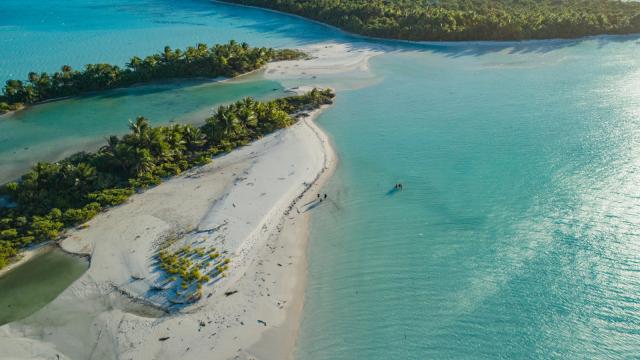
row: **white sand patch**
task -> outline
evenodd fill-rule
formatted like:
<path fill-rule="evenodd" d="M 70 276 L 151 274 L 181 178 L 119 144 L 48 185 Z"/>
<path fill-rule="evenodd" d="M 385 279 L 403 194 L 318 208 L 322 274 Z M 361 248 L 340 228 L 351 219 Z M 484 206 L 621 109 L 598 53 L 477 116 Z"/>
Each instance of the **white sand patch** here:
<path fill-rule="evenodd" d="M 93 359 L 287 359 L 292 357 L 303 307 L 307 265 L 306 259 L 309 207 L 304 205 L 316 200 L 316 194 L 334 169 L 337 160 L 326 135 L 312 123 L 318 111 L 291 127 L 217 159 L 213 163 L 186 173 L 132 198 L 126 203 L 94 218 L 86 229 L 72 231 L 61 245 L 67 251 L 92 255 L 90 269 L 55 300 L 27 319 L 0 327 L 0 358 Z M 167 301 L 167 296 L 156 291 L 161 274 L 154 267 L 154 256 L 167 238 L 177 238 L 177 245 L 188 244 L 217 248 L 232 260 L 228 276 L 204 286 L 202 299 L 197 303 L 179 308 Z M 335 83 L 343 88 L 354 88 L 354 82 L 343 84 L 335 79 L 348 78 L 361 82 L 371 81 L 368 63 L 370 57 L 380 53 L 381 49 L 336 43 L 311 45 L 302 49 L 314 56 L 312 60 L 272 63 L 264 72 L 265 78 L 278 80 L 298 93 Z M 171 308 L 170 314 L 164 314 L 159 308 Z M 331 206 L 331 201 L 316 205 Z"/>
<path fill-rule="evenodd" d="M 300 92 L 301 88 L 330 87 L 339 91 L 364 87 L 372 84 L 379 80 L 370 70 L 369 61 L 372 57 L 387 51 L 384 47 L 370 44 L 328 42 L 301 47 L 300 49 L 309 54 L 312 58 L 308 60 L 286 61 L 269 63 L 263 73 L 264 78 L 278 81 L 293 92 Z"/>
<path fill-rule="evenodd" d="M 328 141 L 309 118 L 216 160 L 211 164 L 174 178 L 152 189 L 132 197 L 129 202 L 99 215 L 88 223 L 90 227 L 71 232 L 61 245 L 66 251 L 91 254 L 91 265 L 88 271 L 54 301 L 27 319 L 0 327 L 0 347 L 3 358 L 84 359 L 157 359 L 248 358 L 278 355 L 279 359 L 291 356 L 301 312 L 306 266 L 307 216 L 300 204 L 316 196 L 314 191 L 336 161 Z M 203 300 L 164 316 L 146 304 L 169 306 L 165 299 L 151 291 L 157 274 L 152 265 L 154 255 L 167 236 L 177 236 L 182 243 L 201 242 L 224 249 L 232 260 L 229 276 L 214 284 L 205 285 Z M 255 345 L 265 333 L 280 340 L 266 345 Z M 211 233 L 193 231 L 219 228 Z M 238 291 L 227 297 L 226 291 Z"/>
<path fill-rule="evenodd" d="M 286 79 L 296 75 L 323 75 L 330 74 L 351 73 L 355 71 L 364 72 L 369 70 L 368 62 L 371 57 L 382 53 L 382 48 L 375 48 L 370 45 L 366 46 L 360 46 L 353 44 L 329 42 L 311 45 L 300 48 L 313 58 L 309 60 L 303 60 L 274 62 L 267 65 L 265 78 L 277 80 Z"/>

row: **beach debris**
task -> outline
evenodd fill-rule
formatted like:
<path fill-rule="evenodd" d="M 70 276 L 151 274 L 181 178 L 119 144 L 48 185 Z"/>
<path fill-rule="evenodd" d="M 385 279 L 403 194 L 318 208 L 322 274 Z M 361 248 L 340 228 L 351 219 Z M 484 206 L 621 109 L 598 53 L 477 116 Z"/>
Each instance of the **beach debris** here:
<path fill-rule="evenodd" d="M 159 341 L 163 342 L 169 339 L 170 337 L 168 336 L 166 337 L 162 337 L 158 339 Z"/>
<path fill-rule="evenodd" d="M 257 323 L 264 325 L 262 326 L 267 326 L 267 323 L 264 321 L 259 319 L 258 318 Z"/>
<path fill-rule="evenodd" d="M 230 290 L 232 291 L 228 291 L 224 293 L 225 297 L 226 295 L 227 297 L 235 294 L 239 292 L 236 290 Z"/>

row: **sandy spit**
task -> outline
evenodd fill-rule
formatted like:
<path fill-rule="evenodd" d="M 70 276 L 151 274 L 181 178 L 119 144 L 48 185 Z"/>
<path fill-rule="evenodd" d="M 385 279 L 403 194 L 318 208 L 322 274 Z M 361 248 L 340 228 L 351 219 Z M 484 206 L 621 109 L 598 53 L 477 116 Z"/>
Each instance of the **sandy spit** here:
<path fill-rule="evenodd" d="M 50 304 L 26 319 L 0 327 L 0 359 L 285 359 L 293 357 L 304 300 L 307 264 L 308 221 L 314 207 L 328 204 L 317 202 L 317 194 L 336 166 L 337 158 L 326 134 L 313 123 L 320 111 L 314 112 L 294 125 L 214 160 L 211 164 L 187 172 L 143 193 L 134 195 L 128 202 L 99 215 L 88 223 L 88 227 L 72 231 L 60 245 L 66 251 L 91 256 L 90 269 Z M 169 239 L 175 239 L 178 245 L 214 246 L 232 260 L 229 276 L 204 286 L 202 299 L 197 303 L 176 308 L 166 297 L 153 291 L 160 275 L 153 265 L 155 253 Z M 305 48 L 315 56 L 315 60 L 268 64 L 264 77 L 295 83 L 298 78 L 310 74 L 326 74 L 366 72 L 368 58 L 377 53 L 369 49 L 355 49 L 343 44 L 327 43 Z M 305 83 L 290 90 L 302 92 L 314 84 Z"/>

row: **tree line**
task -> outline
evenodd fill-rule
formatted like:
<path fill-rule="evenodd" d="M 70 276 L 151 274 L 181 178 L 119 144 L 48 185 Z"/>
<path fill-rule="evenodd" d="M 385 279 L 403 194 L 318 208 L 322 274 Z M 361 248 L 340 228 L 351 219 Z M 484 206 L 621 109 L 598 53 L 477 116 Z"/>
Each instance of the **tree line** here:
<path fill-rule="evenodd" d="M 621 34 L 640 33 L 640 3 L 633 1 L 595 0 L 227 0 L 228 2 L 262 7 L 290 13 L 327 23 L 357 34 L 383 38 L 423 41 L 503 40 L 571 38 L 602 34 Z"/>
<path fill-rule="evenodd" d="M 54 163 L 39 163 L 17 181 L 8 183 L 0 188 L 0 194 L 10 201 L 10 206 L 0 208 L 0 268 L 17 255 L 20 249 L 34 243 L 55 239 L 66 229 L 85 222 L 105 209 L 122 203 L 137 190 L 158 184 L 165 178 L 179 174 L 191 168 L 211 162 L 211 157 L 249 143 L 271 132 L 290 126 L 296 121 L 295 114 L 304 111 L 309 111 L 333 102 L 334 93 L 330 89 L 322 90 L 315 89 L 303 95 L 292 96 L 264 102 L 248 98 L 226 106 L 222 106 L 200 127 L 179 124 L 153 127 L 145 117 L 139 117 L 129 124 L 130 132 L 123 136 L 110 136 L 103 147 L 94 153 L 81 152 Z"/>
<path fill-rule="evenodd" d="M 289 60 L 305 58 L 306 54 L 300 51 L 288 49 L 256 48 L 244 43 L 231 41 L 227 44 L 217 44 L 210 47 L 201 43 L 183 50 L 179 49 L 173 50 L 168 46 L 161 52 L 142 58 L 135 56 L 123 68 L 109 64 L 88 64 L 81 70 L 75 70 L 67 65 L 61 67 L 61 71 L 52 74 L 31 72 L 25 81 L 12 79 L 7 81 L 0 95 L 0 114 L 22 108 L 23 106 L 57 98 L 80 95 L 96 91 L 118 88 L 158 80 L 201 77 L 213 78 L 218 77 L 231 77 L 258 69 L 270 61 Z"/>

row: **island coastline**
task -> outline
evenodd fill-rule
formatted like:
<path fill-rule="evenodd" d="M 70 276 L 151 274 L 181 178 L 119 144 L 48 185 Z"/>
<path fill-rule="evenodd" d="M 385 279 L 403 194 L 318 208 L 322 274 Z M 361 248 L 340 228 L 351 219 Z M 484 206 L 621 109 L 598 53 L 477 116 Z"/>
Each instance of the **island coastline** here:
<path fill-rule="evenodd" d="M 248 292 L 254 285 L 246 283 L 255 280 L 257 272 L 276 271 L 289 256 L 295 258 L 291 262 L 295 270 L 283 272 L 273 280 L 283 284 L 274 293 L 283 301 L 279 307 L 282 312 L 273 315 L 271 300 L 258 301 L 258 295 L 250 295 L 238 302 L 250 307 L 255 301 L 254 313 L 266 325 L 246 320 L 248 332 L 238 322 L 229 327 L 232 322 L 223 315 L 219 325 L 216 353 L 230 359 L 238 354 L 238 349 L 247 349 L 259 341 L 265 331 L 277 328 L 288 318 L 294 324 L 298 324 L 302 308 L 306 263 L 308 213 L 297 214 L 301 204 L 315 197 L 315 192 L 329 177 L 335 164 L 335 157 L 328 138 L 313 122 L 321 110 L 316 110 L 291 128 L 283 130 L 253 144 L 224 156 L 215 162 L 228 163 L 232 166 L 210 164 L 168 182 L 188 181 L 189 176 L 216 176 L 216 172 L 226 172 L 238 164 L 249 164 L 256 148 L 272 142 L 276 139 L 294 134 L 302 139 L 298 144 L 311 143 L 318 155 L 312 162 L 316 168 L 313 172 L 307 171 L 307 176 L 313 175 L 310 182 L 295 191 L 285 191 L 291 199 L 277 200 L 277 222 L 271 222 L 272 232 L 261 234 L 263 245 L 257 245 L 247 262 L 240 265 L 227 284 L 214 285 L 213 296 L 207 303 L 214 308 L 207 310 L 219 314 L 227 314 L 234 311 L 239 304 L 232 301 L 239 299 L 240 294 L 228 297 L 222 293 L 237 286 L 233 283 L 237 280 L 240 293 Z M 159 201 L 154 192 L 161 191 L 165 184 L 161 184 L 156 188 L 135 196 L 127 203 L 103 213 L 90 222 L 86 229 L 70 231 L 68 238 L 61 242 L 61 247 L 68 252 L 84 255 L 92 254 L 91 269 L 49 306 L 37 313 L 35 319 L 47 312 L 47 308 L 65 307 L 78 302 L 89 302 L 98 293 L 106 294 L 105 284 L 128 278 L 139 264 L 129 263 L 132 268 L 116 267 L 107 260 L 105 264 L 110 271 L 94 269 L 100 266 L 108 250 L 99 243 L 91 243 L 81 233 L 95 231 L 93 235 L 102 232 L 100 223 L 119 212 L 126 212 L 127 208 L 154 198 Z M 56 349 L 61 351 L 50 356 L 61 355 L 71 358 L 84 357 L 85 353 L 74 353 L 71 339 L 63 334 L 68 330 L 72 334 L 74 330 L 65 328 L 57 329 L 53 338 L 40 339 L 29 335 L 34 329 L 19 322 L 6 325 L 0 328 L 0 343 L 12 356 L 26 356 L 25 351 L 32 355 L 34 349 Z M 171 314 L 166 320 L 173 322 L 179 318 L 189 322 L 206 308 L 207 304 L 197 303 Z M 164 345 L 146 331 L 137 336 L 146 336 L 145 346 L 137 353 L 140 358 L 152 358 L 158 355 L 156 347 Z M 96 319 L 104 316 L 127 317 L 129 321 L 140 320 L 140 326 L 148 325 L 149 320 L 117 309 L 96 315 Z M 286 248 L 287 255 L 274 258 L 269 244 L 280 244 Z M 224 197 L 231 196 L 223 190 L 235 187 L 233 178 L 227 173 L 227 182 L 218 195 Z M 278 337 L 283 340 L 292 338 L 296 333 L 297 326 L 292 326 L 289 331 L 280 331 Z M 237 331 L 241 332 L 243 339 L 241 347 L 231 337 Z M 149 227 L 158 226 L 157 219 L 143 215 L 149 222 Z M 150 231 L 152 243 L 158 240 L 162 232 Z M 130 249 L 122 249 L 121 254 L 141 249 L 135 246 Z M 190 345 L 191 351 L 186 358 L 195 357 L 197 352 Z M 117 349 L 116 353 L 131 353 L 133 349 Z M 297 155 L 300 165 L 309 160 Z M 262 156 L 274 157 L 267 150 Z M 221 298 L 228 301 L 225 305 L 220 305 Z M 172 326 L 173 332 L 181 332 L 179 328 Z M 201 206 L 207 207 L 207 201 L 201 201 Z M 206 356 L 206 348 L 198 356 Z M 15 335 L 22 339 L 16 342 Z M 258 185 L 269 188 L 269 184 Z M 118 337 L 118 332 L 110 336 Z M 133 333 L 127 337 L 137 337 Z M 125 291 L 136 292 L 129 288 Z M 252 348 L 248 352 L 258 351 Z"/>
<path fill-rule="evenodd" d="M 64 251 L 91 257 L 90 269 L 55 300 L 25 320 L 0 326 L 0 346 L 13 356 L 48 356 L 64 358 L 84 358 L 89 346 L 94 356 L 107 340 L 120 344 L 116 350 L 102 349 L 100 358 L 131 355 L 135 358 L 200 358 L 214 352 L 218 358 L 291 358 L 294 353 L 303 308 L 306 285 L 308 230 L 309 215 L 301 206 L 313 200 L 334 171 L 337 159 L 329 138 L 313 121 L 325 110 L 326 105 L 302 118 L 294 125 L 216 159 L 210 164 L 190 170 L 143 193 L 134 195 L 127 203 L 114 207 L 90 220 L 87 228 L 71 230 L 60 244 Z M 308 152 L 314 156 L 297 159 L 299 163 L 316 167 L 305 182 L 279 199 L 276 211 L 269 211 L 272 231 L 268 238 L 260 237 L 253 247 L 252 261 L 232 262 L 232 271 L 227 283 L 215 284 L 211 295 L 206 293 L 201 301 L 158 318 L 146 318 L 138 313 L 157 313 L 154 307 L 163 305 L 152 299 L 148 310 L 132 309 L 114 291 L 114 282 L 129 283 L 142 276 L 139 268 L 147 265 L 151 255 L 150 251 L 136 259 L 141 241 L 131 226 L 136 223 L 134 216 L 120 216 L 115 223 L 108 222 L 116 213 L 143 203 L 160 205 L 179 201 L 180 205 L 164 215 L 165 223 L 157 218 L 160 210 L 152 206 L 139 213 L 151 226 L 139 230 L 149 244 L 158 245 L 170 233 L 176 234 L 176 225 L 182 224 L 183 229 L 197 229 L 196 223 L 229 196 L 223 189 L 233 185 L 234 179 L 230 177 L 235 165 L 238 172 L 257 156 L 278 158 L 272 148 L 258 156 L 252 149 L 284 134 L 297 133 L 304 130 L 305 145 L 314 144 Z M 311 51 L 314 59 L 269 63 L 263 71 L 265 78 L 293 80 L 306 70 L 317 74 L 359 71 L 368 71 L 368 59 L 378 53 L 370 48 L 360 49 L 337 43 L 322 43 L 302 49 Z M 122 245 L 135 247 L 123 249 L 115 262 L 103 261 L 106 253 L 121 246 L 103 236 L 114 236 L 109 224 L 117 224 L 129 238 Z M 192 344 L 197 341 L 198 330 L 217 326 L 214 345 L 197 349 Z M 262 302 L 255 300 L 262 290 L 263 274 L 278 274 L 272 281 L 279 285 L 259 298 L 273 299 L 277 293 L 282 301 Z M 85 315 L 90 310 L 92 327 L 90 332 L 74 330 L 74 315 L 67 312 L 81 311 L 78 315 Z M 148 299 L 139 296 L 145 292 L 132 287 L 117 288 L 126 291 L 128 298 L 144 308 Z M 190 349 L 185 353 L 167 352 L 166 345 L 176 339 L 176 334 L 190 343 L 181 350 Z M 193 211 L 185 194 L 199 199 L 199 215 L 189 220 L 180 213 Z M 243 304 L 253 306 L 250 320 L 236 318 Z M 200 176 L 210 176 L 211 169 L 227 174 L 208 182 Z M 116 323 L 138 324 L 126 331 L 112 326 Z M 175 185 L 187 181 L 202 181 L 193 188 Z M 171 333 L 152 325 L 157 323 L 170 324 Z M 118 340 L 122 336 L 134 340 L 132 348 Z M 311 87 L 295 86 L 290 92 L 303 93 Z M 102 241 L 88 241 L 86 232 L 93 232 L 93 236 Z M 196 320 L 208 310 L 209 320 Z M 56 319 L 59 313 L 65 313 L 65 319 Z M 269 187 L 268 183 L 255 182 L 262 187 Z M 61 328 L 51 324 L 66 322 Z M 226 287 L 237 281 L 238 287 Z M 288 149 L 287 154 L 301 152 Z M 212 307 L 211 298 L 218 301 Z"/>
<path fill-rule="evenodd" d="M 260 10 L 291 17 L 320 25 L 338 32 L 344 35 L 360 40 L 381 43 L 378 48 L 387 48 L 385 43 L 392 44 L 396 43 L 409 45 L 432 46 L 458 46 L 465 47 L 470 45 L 481 46 L 502 46 L 506 48 L 524 44 L 559 44 L 563 43 L 568 44 L 583 41 L 598 39 L 640 38 L 640 33 L 614 34 L 602 34 L 588 35 L 568 38 L 556 37 L 541 39 L 534 38 L 530 39 L 512 40 L 461 40 L 457 41 L 449 40 L 412 40 L 380 37 L 358 34 L 318 20 L 287 12 L 259 6 L 236 3 L 223 0 L 210 0 L 211 2 L 235 7 L 241 7 Z"/>

